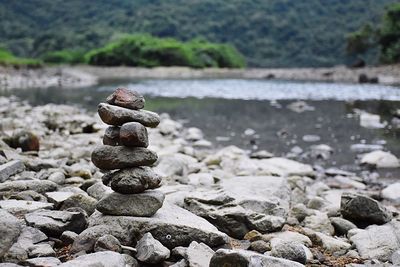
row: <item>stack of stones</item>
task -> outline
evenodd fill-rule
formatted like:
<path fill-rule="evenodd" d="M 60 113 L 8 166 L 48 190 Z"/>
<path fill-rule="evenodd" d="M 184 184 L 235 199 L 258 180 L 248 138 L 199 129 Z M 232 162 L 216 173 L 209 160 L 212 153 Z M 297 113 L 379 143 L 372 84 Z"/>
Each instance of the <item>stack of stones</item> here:
<path fill-rule="evenodd" d="M 156 153 L 148 149 L 148 135 L 146 127 L 156 127 L 160 121 L 159 116 L 155 113 L 149 111 L 143 110 L 145 102 L 144 98 L 139 93 L 123 88 L 119 88 L 107 98 L 106 103 L 100 103 L 98 107 L 98 113 L 100 117 L 106 124 L 111 125 L 106 130 L 103 139 L 103 145 L 96 148 L 92 154 L 92 161 L 97 167 L 106 172 L 102 179 L 104 184 L 111 187 L 114 192 L 106 196 L 99 201 L 96 208 L 102 213 L 108 215 L 117 215 L 147 217 L 151 217 L 162 207 L 165 196 L 162 192 L 154 189 L 160 186 L 161 179 L 150 167 L 157 159 Z"/>

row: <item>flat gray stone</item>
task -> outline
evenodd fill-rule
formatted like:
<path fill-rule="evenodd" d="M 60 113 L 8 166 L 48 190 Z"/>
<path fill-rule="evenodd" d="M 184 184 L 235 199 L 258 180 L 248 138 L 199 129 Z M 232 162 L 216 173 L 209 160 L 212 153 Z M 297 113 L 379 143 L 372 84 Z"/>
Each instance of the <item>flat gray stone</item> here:
<path fill-rule="evenodd" d="M 53 267 L 57 266 L 61 264 L 61 261 L 58 259 L 54 257 L 36 257 L 38 258 L 29 259 L 25 261 L 26 264 L 31 267 L 42 267 L 44 266 L 49 267 Z"/>
<path fill-rule="evenodd" d="M 161 177 L 157 174 L 149 167 L 138 167 L 134 168 L 129 168 L 120 170 L 104 175 L 102 179 L 104 184 L 111 187 L 114 191 L 123 194 L 132 194 L 141 193 L 148 189 L 154 189 L 159 187 L 161 182 Z"/>
<path fill-rule="evenodd" d="M 132 148 L 120 146 L 112 146 L 102 145 L 104 146 L 99 146 L 94 149 L 91 159 L 95 166 L 101 169 L 108 170 L 120 169 L 127 168 L 143 166 L 150 166 L 157 161 L 157 157 L 156 153 L 152 151 L 145 148 L 139 147 L 132 147 Z"/>
<path fill-rule="evenodd" d="M 21 172 L 25 170 L 25 165 L 19 160 L 14 160 L 1 165 L 0 166 L 0 182 L 4 182 L 5 181 L 11 176 Z"/>
<path fill-rule="evenodd" d="M 75 194 L 72 192 L 48 192 L 44 194 L 47 197 L 48 201 L 56 205 L 57 206 L 61 205 L 64 201 L 73 195 Z"/>
<path fill-rule="evenodd" d="M 1 238 L 0 247 L 0 259 L 6 253 L 17 239 L 21 231 L 20 223 L 19 223 L 18 219 L 5 210 L 1 209 L 0 210 L 0 234 Z"/>
<path fill-rule="evenodd" d="M 123 244 L 130 245 L 132 235 L 137 236 L 141 236 L 149 232 L 165 246 L 170 249 L 179 246 L 188 246 L 193 241 L 202 242 L 211 247 L 213 247 L 225 244 L 228 240 L 226 235 L 218 231 L 217 228 L 205 220 L 184 209 L 168 203 L 164 203 L 163 207 L 152 217 L 115 216 L 104 215 L 96 211 L 89 219 L 89 226 L 101 225 L 105 225 L 109 226 L 112 235 L 116 236 Z"/>
<path fill-rule="evenodd" d="M 54 205 L 52 203 L 33 201 L 18 200 L 12 199 L 8 199 L 10 200 L 1 200 L 0 203 L 0 208 L 4 209 L 13 214 L 23 214 L 37 210 L 42 209 L 52 209 Z"/>
<path fill-rule="evenodd" d="M 138 267 L 138 264 L 136 260 L 130 256 L 125 254 L 120 254 L 116 252 L 108 251 L 98 252 L 77 257 L 77 258 L 62 264 L 58 267 L 95 267 L 93 266 L 100 267 Z"/>
<path fill-rule="evenodd" d="M 133 110 L 104 103 L 100 103 L 98 106 L 98 113 L 103 122 L 109 125 L 120 126 L 128 122 L 137 122 L 143 124 L 144 126 L 153 128 L 157 126 L 160 122 L 159 115 L 153 112 L 145 110 Z"/>
<path fill-rule="evenodd" d="M 111 215 L 140 216 L 138 217 L 151 217 L 162 207 L 165 196 L 162 192 L 155 190 L 149 190 L 142 193 L 136 194 L 122 194 L 115 192 L 108 195 L 99 201 L 96 206 L 97 210 L 104 214 Z"/>
<path fill-rule="evenodd" d="M 211 259 L 210 263 L 210 267 L 221 267 L 225 266 L 246 267 L 303 267 L 304 265 L 296 262 L 280 258 L 268 256 L 254 252 L 243 250 L 237 250 L 219 249 L 214 255 Z"/>
<path fill-rule="evenodd" d="M 42 194 L 46 192 L 54 191 L 57 190 L 57 184 L 53 182 L 45 180 L 21 180 L 19 181 L 10 181 L 2 183 L 0 183 L 0 192 L 7 191 L 12 191 L 17 192 L 31 190 L 35 191 Z"/>
<path fill-rule="evenodd" d="M 56 256 L 55 253 L 55 252 L 52 247 L 48 244 L 44 243 L 45 244 L 39 244 L 29 247 L 28 251 L 29 257 L 33 258 L 38 257 L 52 257 Z"/>

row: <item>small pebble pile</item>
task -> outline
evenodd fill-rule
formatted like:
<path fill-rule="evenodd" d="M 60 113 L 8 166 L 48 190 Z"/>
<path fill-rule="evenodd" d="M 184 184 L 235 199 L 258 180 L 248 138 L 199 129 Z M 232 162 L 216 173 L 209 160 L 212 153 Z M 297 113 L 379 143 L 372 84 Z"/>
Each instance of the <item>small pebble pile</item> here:
<path fill-rule="evenodd" d="M 100 103 L 98 107 L 98 113 L 103 122 L 110 125 L 106 130 L 103 139 L 103 145 L 97 147 L 92 154 L 92 163 L 106 173 L 102 178 L 103 183 L 111 188 L 114 192 L 106 196 L 99 201 L 96 206 L 97 210 L 106 215 L 117 215 L 147 217 L 151 217 L 162 207 L 165 196 L 162 192 L 153 189 L 160 187 L 161 179 L 149 166 L 157 161 L 157 154 L 147 148 L 149 144 L 147 131 L 146 127 L 156 127 L 160 122 L 158 114 L 144 110 L 145 99 L 139 93 L 123 88 L 119 88 L 105 100 L 108 103 Z"/>

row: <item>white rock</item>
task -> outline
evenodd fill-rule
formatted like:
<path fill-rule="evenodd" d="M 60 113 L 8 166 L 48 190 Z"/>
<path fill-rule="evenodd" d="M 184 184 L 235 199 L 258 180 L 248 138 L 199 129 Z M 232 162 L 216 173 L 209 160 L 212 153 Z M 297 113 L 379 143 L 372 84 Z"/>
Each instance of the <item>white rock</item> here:
<path fill-rule="evenodd" d="M 380 150 L 376 151 L 374 151 L 364 155 L 361 160 L 361 164 L 365 164 L 375 166 L 378 168 L 399 168 L 400 166 L 400 162 L 398 158 L 394 155 L 389 152 L 385 152 Z"/>
<path fill-rule="evenodd" d="M 381 123 L 380 118 L 380 116 L 375 114 L 371 114 L 366 112 L 362 112 L 360 115 L 360 125 L 365 128 L 376 129 L 383 128 L 385 127 L 387 123 Z"/>
<path fill-rule="evenodd" d="M 391 184 L 381 191 L 381 196 L 386 199 L 392 201 L 396 204 L 400 204 L 400 182 L 392 184 Z"/>

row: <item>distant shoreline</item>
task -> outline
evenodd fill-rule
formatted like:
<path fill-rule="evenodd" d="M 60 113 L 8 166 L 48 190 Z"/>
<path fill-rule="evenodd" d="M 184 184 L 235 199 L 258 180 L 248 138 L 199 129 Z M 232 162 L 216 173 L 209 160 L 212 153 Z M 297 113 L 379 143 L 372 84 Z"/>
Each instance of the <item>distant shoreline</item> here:
<path fill-rule="evenodd" d="M 352 69 L 342 66 L 327 68 L 291 68 L 281 69 L 277 68 L 261 69 L 192 69 L 184 67 L 159 67 L 150 69 L 146 68 L 122 67 L 99 67 L 80 65 L 78 66 L 65 66 L 45 67 L 37 69 L 17 69 L 0 67 L 0 89 L 32 88 L 41 87 L 78 87 L 93 86 L 104 80 L 119 79 L 163 79 L 218 78 L 257 79 L 273 79 L 299 81 L 334 82 L 353 83 L 376 83 L 386 85 L 400 85 L 400 65 L 393 65 L 374 67 L 368 67 Z"/>

